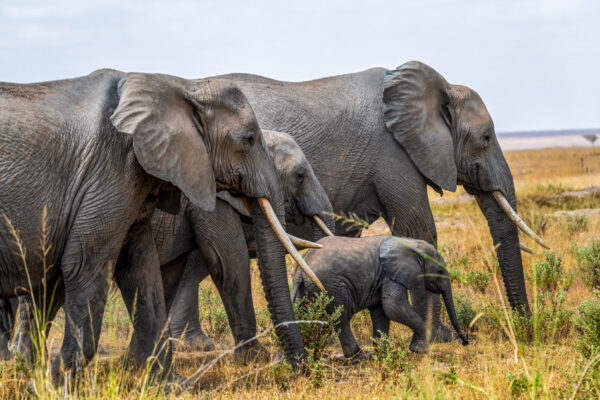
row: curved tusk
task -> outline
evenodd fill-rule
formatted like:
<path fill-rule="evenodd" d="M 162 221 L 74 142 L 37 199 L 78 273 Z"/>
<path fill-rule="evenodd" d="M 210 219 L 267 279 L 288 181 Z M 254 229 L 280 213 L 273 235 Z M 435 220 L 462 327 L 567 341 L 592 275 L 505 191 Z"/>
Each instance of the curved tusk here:
<path fill-rule="evenodd" d="M 298 265 L 312 282 L 313 281 L 316 286 L 324 292 L 326 291 L 324 287 L 319 279 L 305 261 L 296 249 L 285 231 L 281 225 L 268 199 L 264 198 L 257 198 L 258 203 L 266 217 L 273 230 L 280 241 L 289 254 L 294 258 Z"/>
<path fill-rule="evenodd" d="M 519 245 L 520 249 L 528 253 L 533 254 L 534 254 L 533 250 L 532 250 L 528 247 L 521 243 L 519 243 Z"/>
<path fill-rule="evenodd" d="M 497 191 L 493 191 L 492 193 L 498 204 L 512 221 L 526 234 L 536 241 L 539 244 L 547 249 L 551 248 L 536 234 L 530 229 L 514 210 L 510 205 L 506 199 L 501 192 Z"/>
<path fill-rule="evenodd" d="M 305 248 L 310 248 L 319 249 L 323 248 L 323 245 L 306 240 L 296 237 L 288 233 L 288 237 L 289 237 L 291 242 L 296 246 L 302 247 Z"/>
<path fill-rule="evenodd" d="M 334 236 L 334 235 L 329 229 L 320 217 L 316 215 L 314 215 L 313 218 L 322 231 L 328 236 Z"/>

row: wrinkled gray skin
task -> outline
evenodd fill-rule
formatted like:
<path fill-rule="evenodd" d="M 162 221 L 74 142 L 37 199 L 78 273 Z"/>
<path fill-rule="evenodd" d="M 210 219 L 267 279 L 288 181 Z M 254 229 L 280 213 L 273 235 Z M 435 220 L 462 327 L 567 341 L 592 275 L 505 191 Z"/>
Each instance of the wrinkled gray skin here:
<path fill-rule="evenodd" d="M 408 299 L 408 291 L 419 287 L 426 291 L 442 295 L 448 314 L 458 336 L 462 339 L 463 345 L 468 344 L 468 340 L 462 332 L 455 312 L 451 286 L 443 259 L 432 245 L 421 240 L 383 236 L 361 238 L 327 237 L 318 242 L 324 246 L 321 250 L 310 250 L 305 257 L 333 300 L 328 306 L 328 312 L 333 312 L 339 305 L 344 307 L 338 322 L 340 331 L 339 339 L 345 357 L 357 361 L 369 356 L 359 348 L 351 331 L 350 322 L 353 315 L 365 309 L 369 310 L 373 326 L 373 338 L 379 338 L 382 333 L 389 335 L 390 320 L 402 323 L 412 329 L 414 333 L 409 348 L 415 352 L 423 352 L 427 351 L 426 332 L 426 322 L 413 308 L 417 303 L 429 301 L 427 296 L 411 297 L 412 307 Z M 298 269 L 294 275 L 293 292 L 294 300 L 313 297 L 321 291 Z"/>
<path fill-rule="evenodd" d="M 160 261 L 166 305 L 169 315 L 171 336 L 179 338 L 185 333 L 186 344 L 192 349 L 207 350 L 215 349 L 213 343 L 203 331 L 198 318 L 198 284 L 210 274 L 222 297 L 236 345 L 256 336 L 256 320 L 251 293 L 249 254 L 256 258 L 256 247 L 249 214 L 241 201 L 225 192 L 218 192 L 215 211 L 204 211 L 182 196 L 180 213 L 174 215 L 158 209 L 152 217 L 152 231 Z M 299 147 L 289 135 L 283 132 L 263 131 L 265 142 L 273 159 L 283 192 L 286 221 L 296 221 L 316 215 L 321 217 L 332 231 L 336 228 L 331 205 L 306 158 Z M 31 315 L 31 307 L 26 296 L 21 296 L 21 320 L 15 341 L 17 350 L 21 355 L 31 356 L 33 344 L 29 335 Z M 240 347 L 234 352 L 237 359 L 247 361 L 266 354 L 266 350 L 256 341 L 251 341 L 245 346 Z M 315 241 L 325 235 L 315 223 L 314 232 Z M 54 302 L 56 311 L 65 299 L 61 297 Z"/>
<path fill-rule="evenodd" d="M 417 238 L 433 243 L 437 242 L 436 228 L 427 195 L 427 184 L 436 189 L 455 190 L 457 183 L 476 196 L 487 219 L 494 244 L 502 244 L 496 250 L 508 298 L 512 307 L 529 311 L 517 229 L 495 201 L 491 193 L 500 190 L 516 211 L 516 199 L 512 176 L 496 138 L 493 122 L 482 100 L 476 92 L 464 86 L 450 84 L 433 69 L 413 60 L 393 70 L 374 68 L 361 72 L 296 83 L 277 81 L 256 75 L 240 74 L 224 75 L 241 86 L 253 107 L 262 128 L 289 132 L 305 153 L 327 194 L 336 213 L 355 213 L 371 222 L 382 215 L 395 235 Z M 438 323 L 441 306 L 439 296 L 433 296 L 434 339 L 451 340 L 451 332 Z M 355 225 L 338 220 L 336 232 L 340 235 L 357 235 L 360 229 Z M 310 236 L 310 227 L 304 225 L 288 227 L 290 233 L 306 238 Z M 427 301 L 415 306 L 422 319 L 427 315 Z"/>
<path fill-rule="evenodd" d="M 198 296 L 198 284 L 209 274 L 218 289 L 224 305 L 236 345 L 256 336 L 256 320 L 251 291 L 249 256 L 255 257 L 255 244 L 252 233 L 245 217 L 246 211 L 243 204 L 230 200 L 218 200 L 216 211 L 206 212 L 190 204 L 177 217 L 158 210 L 152 220 L 153 232 L 161 261 L 163 276 L 166 288 L 178 286 L 174 289 L 166 289 L 167 304 L 172 303 L 169 316 L 171 336 L 179 338 L 185 333 L 185 342 L 191 349 L 210 350 L 215 347 L 203 331 L 199 321 Z M 286 221 L 300 222 L 315 215 L 320 216 L 332 231 L 335 227 L 331 205 L 306 158 L 299 147 L 289 135 L 281 132 L 263 131 L 267 145 L 274 160 L 284 191 Z M 236 359 L 251 360 L 264 350 L 256 341 L 252 341 L 236 350 Z M 185 264 L 185 269 L 179 286 L 172 278 Z M 322 238 L 325 234 L 314 224 L 314 241 Z M 193 251 L 186 263 L 184 255 Z"/>
<path fill-rule="evenodd" d="M 0 299 L 0 361 L 4 361 L 10 359 L 12 355 L 9 349 L 9 345 L 11 340 L 11 334 L 15 321 L 18 303 L 16 298 L 12 298 L 10 299 Z"/>
<path fill-rule="evenodd" d="M 0 158 L 0 210 L 18 231 L 24 246 L 32 251 L 40 247 L 41 214 L 47 208 L 46 235 L 51 247 L 44 262 L 31 254 L 27 259 L 28 275 L 23 267 L 7 222 L 0 227 L 0 298 L 6 299 L 32 291 L 36 299 L 41 299 L 42 279 L 46 276 L 49 290 L 57 285 L 57 293 L 63 293 L 67 321 L 61 353 L 52 363 L 52 376 L 59 379 L 61 370 L 75 371 L 91 359 L 96 351 L 109 281 L 113 272 L 131 314 L 135 301 L 134 330 L 129 349 L 133 364 L 141 364 L 158 348 L 154 371 L 170 372 L 171 346 L 164 329 L 167 319 L 159 261 L 149 223 L 156 206 L 176 212 L 179 205 L 179 188 L 197 206 L 208 211 L 215 208 L 217 190 L 226 190 L 249 197 L 264 287 L 275 323 L 294 319 L 286 278 L 284 252 L 254 198 L 268 198 L 280 220 L 284 222 L 283 200 L 277 174 L 252 110 L 239 88 L 225 79 L 187 80 L 166 75 L 126 73 L 110 70 L 101 70 L 84 77 L 67 80 L 24 85 L 0 83 L 0 147 L 4 149 Z M 297 327 L 292 326 L 276 330 L 292 364 L 305 356 Z M 58 307 L 53 306 L 50 313 L 50 320 Z"/>

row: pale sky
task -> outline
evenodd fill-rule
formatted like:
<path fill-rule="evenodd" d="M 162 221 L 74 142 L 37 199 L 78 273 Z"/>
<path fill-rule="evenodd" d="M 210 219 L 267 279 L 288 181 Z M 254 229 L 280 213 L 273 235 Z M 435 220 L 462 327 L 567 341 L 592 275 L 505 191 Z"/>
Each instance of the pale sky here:
<path fill-rule="evenodd" d="M 574 128 L 600 128 L 600 1 L 591 0 L 545 1 L 446 0 L 430 1 L 331 1 L 327 0 L 275 1 L 186 1 L 62 0 L 54 1 L 0 0 L 0 81 L 31 82 L 80 76 L 105 67 L 128 71 L 160 72 L 192 78 L 232 72 L 256 73 L 277 79 L 298 81 L 363 70 L 375 66 L 393 68 L 409 60 L 420 60 L 432 66 L 450 82 L 467 85 L 479 92 L 494 119 L 497 131 L 532 130 Z"/>

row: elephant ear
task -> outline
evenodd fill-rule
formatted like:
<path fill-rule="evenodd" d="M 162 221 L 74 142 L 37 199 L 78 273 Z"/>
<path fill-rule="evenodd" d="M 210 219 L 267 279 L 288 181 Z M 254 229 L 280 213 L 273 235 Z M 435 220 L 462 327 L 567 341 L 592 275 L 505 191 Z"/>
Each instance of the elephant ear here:
<path fill-rule="evenodd" d="M 384 121 L 387 129 L 403 147 L 422 174 L 436 185 L 446 190 L 456 191 L 457 172 L 454 157 L 454 148 L 450 128 L 444 114 L 449 103 L 448 83 L 442 76 L 430 67 L 417 61 L 411 61 L 393 70 L 388 70 L 385 75 L 384 80 L 383 100 L 384 104 Z"/>
<path fill-rule="evenodd" d="M 423 279 L 424 271 L 421 263 L 423 259 L 419 256 L 420 252 L 416 247 L 410 246 L 410 242 L 403 243 L 403 239 L 391 237 L 382 242 L 379 249 L 380 263 L 384 273 L 390 280 L 402 285 L 408 289 L 415 289 L 424 283 Z"/>
<path fill-rule="evenodd" d="M 164 75 L 131 73 L 124 76 L 119 83 L 119 104 L 110 119 L 117 130 L 133 136 L 133 147 L 137 160 L 147 173 L 176 185 L 195 204 L 207 211 L 214 210 L 216 199 L 216 186 L 212 163 L 205 144 L 199 126 L 203 123 L 196 118 L 197 113 L 201 118 L 203 111 L 197 101 L 192 103 L 187 85 L 194 83 L 178 78 Z"/>

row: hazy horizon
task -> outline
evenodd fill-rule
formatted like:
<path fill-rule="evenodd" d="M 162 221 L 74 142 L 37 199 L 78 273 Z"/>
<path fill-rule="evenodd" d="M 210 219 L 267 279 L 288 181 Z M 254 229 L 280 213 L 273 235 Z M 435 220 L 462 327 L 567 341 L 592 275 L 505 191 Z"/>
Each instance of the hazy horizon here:
<path fill-rule="evenodd" d="M 600 128 L 600 44 L 599 3 L 589 0 L 553 1 L 481 1 L 449 0 L 410 2 L 372 1 L 367 5 L 352 1 L 307 1 L 284 3 L 271 1 L 210 3 L 187 0 L 122 2 L 114 0 L 81 2 L 72 0 L 46 1 L 3 0 L 0 6 L 0 81 L 29 82 L 75 77 L 106 67 L 127 71 L 161 72 L 191 78 L 197 78 L 231 72 L 248 72 L 283 80 L 299 81 L 358 71 L 377 66 L 392 68 L 413 59 L 425 62 L 441 73 L 449 82 L 464 84 L 476 90 L 484 100 L 499 132 Z"/>

